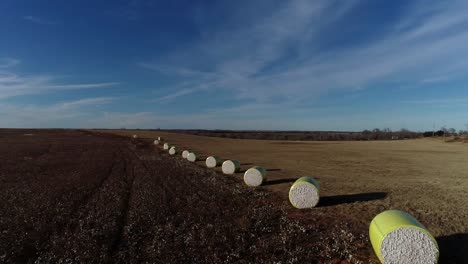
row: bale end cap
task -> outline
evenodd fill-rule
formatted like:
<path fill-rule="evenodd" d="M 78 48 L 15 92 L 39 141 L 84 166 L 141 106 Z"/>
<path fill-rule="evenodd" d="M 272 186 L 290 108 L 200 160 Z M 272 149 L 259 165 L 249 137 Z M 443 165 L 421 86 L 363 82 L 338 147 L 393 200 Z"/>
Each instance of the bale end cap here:
<path fill-rule="evenodd" d="M 171 155 L 175 155 L 177 152 L 176 146 L 175 148 L 174 146 L 169 149 L 169 154 Z"/>
<path fill-rule="evenodd" d="M 433 263 L 437 263 L 439 255 L 439 249 L 436 241 L 427 229 L 411 215 L 403 211 L 397 210 L 389 210 L 381 213 L 374 217 L 369 228 L 369 235 L 372 246 L 378 258 L 384 263 Z"/>
<path fill-rule="evenodd" d="M 298 179 L 291 187 L 289 193 L 289 199 L 291 203 L 295 208 L 302 209 L 312 208 L 318 205 L 320 197 L 319 191 L 320 189 L 319 185 L 317 181 L 311 177 L 306 176 Z"/>
<path fill-rule="evenodd" d="M 220 165 L 221 165 L 222 161 L 222 160 L 217 157 L 213 156 L 210 156 L 206 158 L 206 166 L 209 168 L 214 168 Z"/>
<path fill-rule="evenodd" d="M 410 227 L 402 227 L 392 232 L 385 237 L 381 245 L 381 252 L 384 263 L 417 263 L 424 264 L 428 263 L 433 264 L 437 263 L 439 252 L 437 244 L 432 237 L 425 232 L 419 229 Z"/>
<path fill-rule="evenodd" d="M 262 185 L 262 184 L 266 179 L 266 170 L 261 167 L 257 166 L 249 169 L 245 172 L 244 177 L 244 181 L 248 186 L 255 187 Z"/>
<path fill-rule="evenodd" d="M 227 160 L 223 162 L 222 166 L 222 170 L 224 174 L 234 174 L 234 173 L 239 171 L 240 169 L 240 162 L 236 160 Z"/>
<path fill-rule="evenodd" d="M 198 158 L 196 153 L 192 152 L 190 152 L 187 156 L 187 160 L 191 162 L 193 162 L 197 161 Z"/>

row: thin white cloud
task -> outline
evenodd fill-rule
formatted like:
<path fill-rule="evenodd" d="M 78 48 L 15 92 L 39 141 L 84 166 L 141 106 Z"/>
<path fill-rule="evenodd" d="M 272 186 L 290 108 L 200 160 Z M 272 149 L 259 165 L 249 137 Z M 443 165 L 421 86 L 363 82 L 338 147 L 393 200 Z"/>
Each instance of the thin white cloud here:
<path fill-rule="evenodd" d="M 159 102 L 160 102 L 172 100 L 185 95 L 191 94 L 197 91 L 197 89 L 183 89 L 171 94 L 170 94 L 157 98 L 154 100 L 152 101 Z"/>
<path fill-rule="evenodd" d="M 426 99 L 410 100 L 406 100 L 402 102 L 407 104 L 426 105 L 430 105 L 433 107 L 442 106 L 440 105 L 447 106 L 456 106 L 461 104 L 464 105 L 468 105 L 468 98 L 443 98 L 439 99 Z"/>
<path fill-rule="evenodd" d="M 78 107 L 87 106 L 96 106 L 100 105 L 109 104 L 113 102 L 118 99 L 115 97 L 97 97 L 95 98 L 87 98 L 69 102 L 65 102 L 59 105 L 60 106 L 66 108 Z"/>
<path fill-rule="evenodd" d="M 58 21 L 54 21 L 47 19 L 35 16 L 23 16 L 22 19 L 29 21 L 33 23 L 44 25 L 56 25 L 60 23 Z"/>
<path fill-rule="evenodd" d="M 92 119 L 99 115 L 95 113 L 96 109 L 91 107 L 97 107 L 115 102 L 119 98 L 111 97 L 96 97 L 94 98 L 84 98 L 72 101 L 68 101 L 50 105 L 20 105 L 16 104 L 0 103 L 0 114 L 2 117 L 0 120 L 0 127 L 36 127 L 40 128 L 51 127 L 79 127 L 83 125 L 86 120 Z"/>
<path fill-rule="evenodd" d="M 12 68 L 20 63 L 20 60 L 8 58 L 9 59 L 0 59 L 0 99 L 4 99 L 16 96 L 39 94 L 48 92 L 59 91 L 85 89 L 98 89 L 115 86 L 121 84 L 118 82 L 87 83 L 67 84 L 58 84 L 56 81 L 57 77 L 50 75 L 25 75 L 17 74 Z"/>
<path fill-rule="evenodd" d="M 16 59 L 10 58 L 0 58 L 0 69 L 9 68 L 17 65 L 21 63 L 21 61 Z"/>
<path fill-rule="evenodd" d="M 117 82 L 107 82 L 103 83 L 97 83 L 79 84 L 75 84 L 55 85 L 51 85 L 47 86 L 47 88 L 54 89 L 65 90 L 80 89 L 84 89 L 101 88 L 119 85 L 121 83 Z"/>
<path fill-rule="evenodd" d="M 276 11 L 264 16 L 259 15 L 251 24 L 244 25 L 240 17 L 238 22 L 242 26 L 233 30 L 225 31 L 207 32 L 200 43 L 174 52 L 167 60 L 167 64 L 145 64 L 145 68 L 152 68 L 163 74 L 179 76 L 181 83 L 189 79 L 194 84 L 190 87 L 171 87 L 169 92 L 165 97 L 173 99 L 199 91 L 215 91 L 234 94 L 238 99 L 251 99 L 261 102 L 268 102 L 276 98 L 282 98 L 287 101 L 308 100 L 332 91 L 365 89 L 384 82 L 402 82 L 420 84 L 435 76 L 447 76 L 447 68 L 453 78 L 462 75 L 468 68 L 465 62 L 468 49 L 468 15 L 465 11 L 468 7 L 466 1 L 446 1 L 433 6 L 419 0 L 405 12 L 394 27 L 382 32 L 379 37 L 357 45 L 348 45 L 337 49 L 315 48 L 325 39 L 324 34 L 340 34 L 340 32 L 326 32 L 338 21 L 343 21 L 355 6 L 356 2 L 350 2 L 343 8 L 335 8 L 342 6 L 342 2 L 328 1 L 290 1 Z M 210 72 L 200 71 L 200 68 L 210 69 Z"/>

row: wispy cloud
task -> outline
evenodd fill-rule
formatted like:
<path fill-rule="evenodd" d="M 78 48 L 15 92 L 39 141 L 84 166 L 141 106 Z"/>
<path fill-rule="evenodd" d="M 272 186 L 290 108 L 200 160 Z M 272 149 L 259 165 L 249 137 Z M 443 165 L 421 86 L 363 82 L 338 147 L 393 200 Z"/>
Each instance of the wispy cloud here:
<path fill-rule="evenodd" d="M 59 24 L 59 22 L 35 16 L 23 16 L 22 19 L 23 19 L 30 22 L 43 25 L 55 25 Z"/>
<path fill-rule="evenodd" d="M 410 100 L 406 100 L 402 102 L 408 104 L 425 105 L 430 105 L 431 107 L 444 106 L 456 106 L 461 104 L 464 105 L 468 105 L 468 98 L 443 98 L 439 99 L 426 99 Z"/>
<path fill-rule="evenodd" d="M 0 99 L 3 99 L 15 96 L 38 94 L 55 91 L 86 89 L 97 89 L 115 86 L 121 84 L 118 82 L 87 83 L 69 84 L 59 84 L 56 80 L 57 78 L 51 75 L 25 75 L 17 74 L 12 68 L 20 63 L 20 61 L 15 59 L 4 59 L 0 60 Z"/>
<path fill-rule="evenodd" d="M 101 88 L 119 85 L 121 83 L 117 82 L 107 82 L 103 83 L 97 83 L 79 84 L 75 84 L 55 85 L 51 85 L 47 86 L 47 88 L 54 89 L 63 90 L 80 89 L 84 89 Z"/>
<path fill-rule="evenodd" d="M 118 99 L 115 97 L 97 97 L 95 98 L 87 98 L 69 102 L 65 102 L 59 105 L 60 106 L 66 108 L 78 107 L 87 106 L 97 106 L 107 104 L 109 104 L 113 102 Z"/>
<path fill-rule="evenodd" d="M 432 77 L 446 75 L 448 67 L 453 78 L 461 76 L 468 68 L 465 62 L 468 51 L 468 15 L 465 11 L 468 7 L 466 1 L 448 1 L 430 5 L 423 1 L 418 1 L 404 12 L 393 27 L 382 31 L 379 35 L 365 42 L 331 49 L 317 47 L 325 42 L 327 31 L 333 29 L 339 22 L 346 20 L 358 3 L 351 1 L 344 6 L 342 1 L 290 1 L 268 15 L 246 20 L 253 21 L 247 25 L 242 23 L 242 17 L 237 22 L 242 26 L 228 31 L 218 30 L 214 32 L 208 31 L 199 43 L 175 52 L 163 63 L 141 63 L 143 67 L 156 70 L 162 74 L 179 76 L 181 82 L 189 80 L 193 83 L 190 87 L 172 87 L 170 92 L 162 98 L 175 98 L 201 91 L 216 91 L 233 94 L 237 99 L 249 99 L 261 102 L 269 102 L 278 98 L 289 101 L 299 100 L 308 100 L 333 91 L 352 91 L 358 89 L 366 89 L 378 84 L 395 81 L 416 84 L 420 84 Z"/>
<path fill-rule="evenodd" d="M 20 64 L 20 60 L 15 59 L 11 58 L 0 58 L 0 69 L 10 68 L 19 64 Z"/>

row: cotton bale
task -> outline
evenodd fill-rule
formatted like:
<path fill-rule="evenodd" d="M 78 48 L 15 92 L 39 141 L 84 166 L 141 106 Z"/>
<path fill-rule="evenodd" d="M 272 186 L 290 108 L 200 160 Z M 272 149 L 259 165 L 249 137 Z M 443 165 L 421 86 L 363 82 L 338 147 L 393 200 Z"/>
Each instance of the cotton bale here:
<path fill-rule="evenodd" d="M 191 162 L 194 162 L 198 160 L 199 158 L 197 154 L 193 152 L 190 152 L 187 156 L 187 160 Z"/>
<path fill-rule="evenodd" d="M 171 147 L 172 146 L 168 143 L 166 143 L 163 145 L 163 149 L 165 150 L 169 150 Z"/>
<path fill-rule="evenodd" d="M 222 159 L 216 156 L 209 156 L 206 160 L 206 166 L 209 168 L 213 168 L 222 165 L 223 161 Z"/>
<path fill-rule="evenodd" d="M 403 264 L 407 263 L 424 264 L 432 264 L 437 263 L 439 255 L 439 250 L 437 242 L 427 229 L 411 215 L 403 211 L 397 210 L 389 210 L 381 213 L 374 217 L 370 224 L 369 231 L 370 240 L 375 253 L 381 262 L 387 264 Z"/>
<path fill-rule="evenodd" d="M 159 145 L 159 140 L 154 140 L 153 144 L 154 142 L 154 145 Z"/>
<path fill-rule="evenodd" d="M 318 203 L 320 198 L 320 186 L 317 180 L 313 178 L 308 176 L 304 176 L 296 180 L 291 187 L 289 193 L 289 199 L 291 203 L 295 208 L 302 209 L 311 208 L 315 207 Z"/>
<path fill-rule="evenodd" d="M 254 187 L 259 186 L 265 181 L 266 181 L 267 172 L 265 168 L 259 166 L 255 166 L 247 170 L 244 175 L 244 181 L 246 185 Z"/>
<path fill-rule="evenodd" d="M 188 156 L 190 152 L 188 150 L 184 150 L 182 153 L 182 158 L 187 159 Z"/>
<path fill-rule="evenodd" d="M 240 171 L 240 162 L 236 160 L 227 160 L 223 162 L 222 167 L 222 172 L 225 174 L 233 174 Z"/>
<path fill-rule="evenodd" d="M 169 150 L 169 154 L 172 155 L 178 154 L 176 153 L 178 152 L 176 147 L 174 146 L 172 146 Z"/>

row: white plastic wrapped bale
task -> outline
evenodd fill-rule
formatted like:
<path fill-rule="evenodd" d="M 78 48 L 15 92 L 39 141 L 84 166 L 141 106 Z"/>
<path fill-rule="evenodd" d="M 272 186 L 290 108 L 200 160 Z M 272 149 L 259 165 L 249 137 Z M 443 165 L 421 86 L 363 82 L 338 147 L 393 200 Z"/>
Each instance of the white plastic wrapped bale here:
<path fill-rule="evenodd" d="M 216 156 L 209 156 L 206 160 L 206 166 L 209 168 L 214 168 L 222 165 L 223 161 L 222 159 Z"/>
<path fill-rule="evenodd" d="M 290 189 L 289 194 L 289 199 L 291 203 L 295 208 L 302 209 L 311 208 L 315 207 L 318 203 L 320 198 L 320 187 L 319 183 L 315 179 L 311 177 L 306 176 L 300 178 L 294 182 Z"/>
<path fill-rule="evenodd" d="M 133 139 L 137 139 L 138 137 L 138 135 L 133 135 L 133 137 L 132 135 Z"/>
<path fill-rule="evenodd" d="M 187 156 L 187 160 L 191 162 L 194 162 L 198 160 L 198 155 L 196 153 L 192 152 L 190 152 Z"/>
<path fill-rule="evenodd" d="M 222 167 L 222 172 L 225 174 L 233 174 L 240 171 L 240 162 L 236 160 L 227 160 L 223 162 Z"/>
<path fill-rule="evenodd" d="M 163 138 L 162 137 L 158 137 L 157 140 L 162 141 L 163 141 Z"/>
<path fill-rule="evenodd" d="M 169 143 L 165 143 L 163 146 L 164 151 L 165 150 L 169 150 L 171 146 Z"/>
<path fill-rule="evenodd" d="M 266 179 L 267 172 L 265 168 L 259 166 L 255 166 L 247 170 L 244 174 L 244 182 L 249 186 L 256 187 L 261 185 Z"/>
<path fill-rule="evenodd" d="M 159 140 L 154 140 L 153 144 L 154 142 L 154 145 L 158 145 L 159 144 Z"/>
<path fill-rule="evenodd" d="M 177 148 L 174 146 L 172 146 L 169 150 L 169 154 L 172 155 L 178 154 L 177 153 Z"/>
<path fill-rule="evenodd" d="M 439 252 L 437 242 L 427 229 L 411 215 L 403 211 L 397 210 L 388 210 L 377 215 L 372 221 L 369 228 L 369 234 L 371 243 L 373 247 L 374 251 L 381 262 L 387 264 L 404 264 L 408 263 L 423 264 L 434 264 L 438 262 Z"/>
<path fill-rule="evenodd" d="M 188 150 L 184 150 L 182 153 L 182 158 L 187 159 L 188 156 L 190 152 Z"/>

